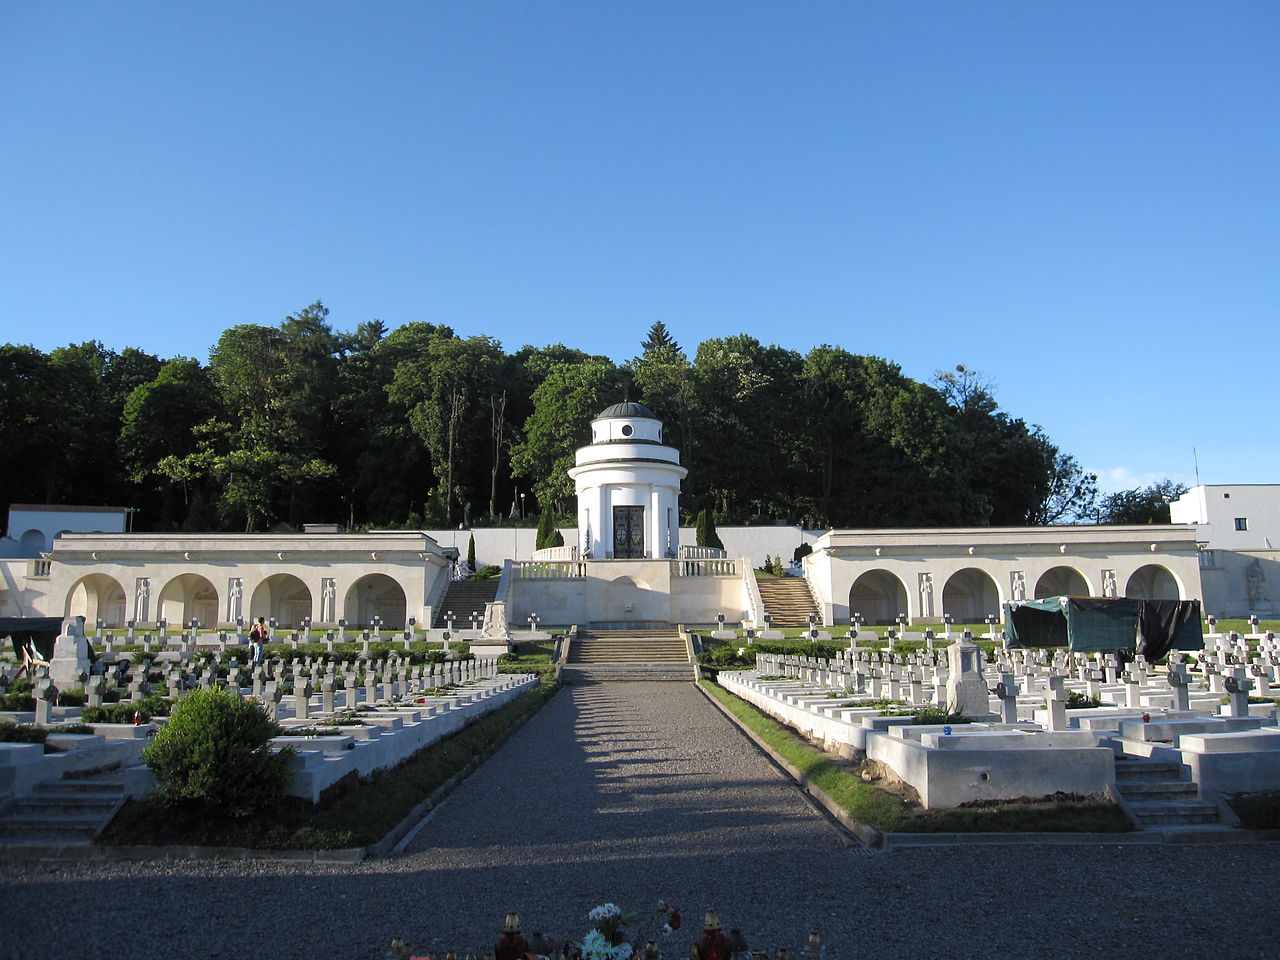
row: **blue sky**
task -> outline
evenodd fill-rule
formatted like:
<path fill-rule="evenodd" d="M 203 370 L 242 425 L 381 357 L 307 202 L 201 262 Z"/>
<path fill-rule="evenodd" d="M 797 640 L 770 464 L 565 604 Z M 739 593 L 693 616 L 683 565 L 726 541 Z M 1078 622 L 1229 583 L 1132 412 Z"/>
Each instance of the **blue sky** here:
<path fill-rule="evenodd" d="M 960 362 L 992 376 L 1001 405 L 1044 429 L 1113 490 L 1167 477 L 1194 483 L 1193 447 L 1203 482 L 1280 482 L 1271 381 L 1280 335 L 1280 3 L 1266 2 L 732 2 L 178 3 L 5 1 L 0 14 L 0 340 L 47 348 L 88 339 L 203 359 L 222 330 L 236 323 L 271 323 L 320 298 L 341 330 L 376 317 L 391 327 L 422 319 L 519 345 L 564 342 L 623 360 L 636 354 L 649 323 L 662 319 L 690 353 L 700 340 L 742 332 L 802 351 L 821 342 L 891 358 L 920 380 Z"/>

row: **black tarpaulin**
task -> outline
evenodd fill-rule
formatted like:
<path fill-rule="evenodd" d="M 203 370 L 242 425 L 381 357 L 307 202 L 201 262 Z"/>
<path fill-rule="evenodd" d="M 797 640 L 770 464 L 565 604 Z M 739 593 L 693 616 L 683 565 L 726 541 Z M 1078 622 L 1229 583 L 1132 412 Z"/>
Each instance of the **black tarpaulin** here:
<path fill-rule="evenodd" d="M 0 636 L 11 636 L 14 652 L 20 655 L 20 649 L 29 643 L 33 643 L 43 659 L 48 660 L 52 658 L 56 638 L 61 632 L 63 620 L 59 618 L 11 617 L 0 617 Z"/>
<path fill-rule="evenodd" d="M 1171 649 L 1184 650 L 1204 650 L 1200 601 L 1154 600 L 1143 600 L 1139 623 L 1136 652 L 1153 662 L 1164 658 Z"/>

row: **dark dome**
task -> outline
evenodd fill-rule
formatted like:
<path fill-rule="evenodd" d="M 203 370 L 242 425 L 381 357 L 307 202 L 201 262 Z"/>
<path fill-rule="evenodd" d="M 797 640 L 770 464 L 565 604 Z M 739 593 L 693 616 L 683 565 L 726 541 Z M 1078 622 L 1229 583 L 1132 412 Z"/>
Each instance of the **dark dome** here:
<path fill-rule="evenodd" d="M 637 403 L 628 401 L 615 404 L 607 408 L 598 415 L 597 419 L 621 417 L 657 419 L 656 415 L 646 407 Z"/>

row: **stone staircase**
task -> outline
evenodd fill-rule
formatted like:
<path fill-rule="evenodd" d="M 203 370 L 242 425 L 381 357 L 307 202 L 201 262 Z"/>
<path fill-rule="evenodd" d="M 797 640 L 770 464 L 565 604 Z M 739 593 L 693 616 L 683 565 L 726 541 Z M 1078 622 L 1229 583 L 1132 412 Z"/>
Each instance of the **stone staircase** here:
<path fill-rule="evenodd" d="M 771 617 L 771 626 L 776 629 L 808 627 L 810 615 L 817 616 L 819 625 L 822 621 L 818 606 L 805 579 L 798 577 L 762 577 L 757 574 L 757 584 L 764 610 Z"/>
<path fill-rule="evenodd" d="M 1216 805 L 1199 799 L 1196 783 L 1183 777 L 1181 765 L 1177 762 L 1118 757 L 1115 764 L 1117 789 L 1132 811 L 1141 827 L 1148 829 L 1162 829 L 1172 827 L 1216 828 L 1227 829 L 1221 823 Z"/>
<path fill-rule="evenodd" d="M 53 780 L 37 784 L 32 793 L 11 799 L 0 813 L 0 844 L 51 844 L 88 843 L 105 828 L 126 800 L 123 785 L 118 779 L 103 776 L 93 778 Z"/>
<path fill-rule="evenodd" d="M 473 612 L 483 618 L 486 604 L 494 601 L 500 581 L 496 577 L 488 580 L 470 581 L 462 580 L 451 582 L 437 609 L 434 627 L 440 629 L 447 628 L 446 616 L 449 611 L 453 612 L 455 629 L 470 626 L 470 617 Z"/>
<path fill-rule="evenodd" d="M 561 680 L 568 683 L 614 682 L 618 681 L 689 682 L 695 678 L 685 641 L 667 629 L 599 630 L 579 633 L 571 645 L 569 661 L 562 673 Z"/>

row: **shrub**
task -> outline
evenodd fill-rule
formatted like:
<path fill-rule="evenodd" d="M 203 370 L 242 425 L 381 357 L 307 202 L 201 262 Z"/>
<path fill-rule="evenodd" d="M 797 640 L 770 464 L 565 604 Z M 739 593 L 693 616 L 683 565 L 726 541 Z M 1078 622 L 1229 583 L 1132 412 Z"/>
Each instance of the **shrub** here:
<path fill-rule="evenodd" d="M 502 572 L 502 568 L 495 565 L 487 565 L 480 568 L 466 579 L 474 581 L 493 579 L 501 576 Z"/>
<path fill-rule="evenodd" d="M 1089 709 L 1101 706 L 1101 702 L 1099 698 L 1087 696 L 1075 691 L 1069 693 L 1064 709 L 1072 710 L 1077 709 Z"/>
<path fill-rule="evenodd" d="M 282 733 L 280 726 L 270 719 L 261 706 L 222 689 L 193 691 L 176 705 L 171 718 L 142 755 L 161 783 L 161 799 L 176 805 L 202 805 L 232 817 L 245 817 L 283 798 L 289 779 L 288 767 L 291 750 L 272 754 L 269 739 Z"/>
<path fill-rule="evenodd" d="M 136 703 L 127 702 L 105 703 L 100 706 L 84 707 L 81 720 L 86 723 L 133 723 L 135 711 L 140 713 L 142 722 L 149 722 L 154 716 L 167 716 L 171 709 L 169 701 L 162 696 L 151 694 Z"/>
<path fill-rule="evenodd" d="M 19 724 L 6 721 L 0 723 L 0 742 L 13 743 L 43 743 L 50 731 L 32 724 Z"/>

